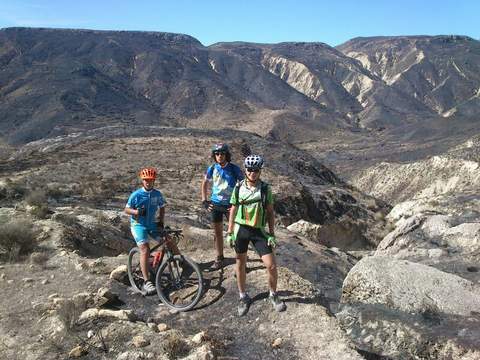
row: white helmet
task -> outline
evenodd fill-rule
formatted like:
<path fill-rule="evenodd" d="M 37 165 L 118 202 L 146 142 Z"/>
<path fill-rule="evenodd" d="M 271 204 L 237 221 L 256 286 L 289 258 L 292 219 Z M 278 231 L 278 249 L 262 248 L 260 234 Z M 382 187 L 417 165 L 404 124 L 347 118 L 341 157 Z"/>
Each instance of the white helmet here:
<path fill-rule="evenodd" d="M 245 168 L 261 169 L 263 167 L 264 161 L 262 157 L 258 155 L 250 155 L 245 158 L 244 163 Z"/>

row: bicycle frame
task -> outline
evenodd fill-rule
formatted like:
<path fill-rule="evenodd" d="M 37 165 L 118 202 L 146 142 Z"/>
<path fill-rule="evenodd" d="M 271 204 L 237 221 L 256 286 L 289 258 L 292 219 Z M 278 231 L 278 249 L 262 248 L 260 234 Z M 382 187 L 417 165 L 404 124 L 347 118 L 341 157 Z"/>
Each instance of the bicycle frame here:
<path fill-rule="evenodd" d="M 170 235 L 178 236 L 181 234 L 181 230 L 164 230 L 164 236 L 165 240 L 161 243 L 156 245 L 150 249 L 150 256 L 153 257 L 151 265 L 149 263 L 155 273 L 157 269 L 163 262 L 166 253 L 166 259 L 171 259 L 174 255 L 172 251 L 168 245 L 172 243 L 172 236 Z"/>

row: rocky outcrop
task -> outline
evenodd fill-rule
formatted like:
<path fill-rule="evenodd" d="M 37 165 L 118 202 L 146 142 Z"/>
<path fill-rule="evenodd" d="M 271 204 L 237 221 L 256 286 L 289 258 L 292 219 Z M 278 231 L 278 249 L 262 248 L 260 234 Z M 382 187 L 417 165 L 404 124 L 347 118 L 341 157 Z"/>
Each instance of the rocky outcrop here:
<path fill-rule="evenodd" d="M 465 160 L 451 157 L 447 154 L 407 164 L 391 163 L 382 163 L 363 171 L 354 181 L 354 185 L 366 192 L 374 196 L 398 202 L 423 198 L 433 201 L 440 196 L 454 193 L 471 191 L 480 181 L 480 167 L 478 161 Z"/>
<path fill-rule="evenodd" d="M 398 260 L 383 256 L 374 256 L 361 259 L 348 274 L 344 281 L 342 293 L 342 303 L 349 303 L 382 304 L 392 309 L 410 313 L 417 313 L 428 310 L 444 314 L 467 316 L 480 311 L 480 288 L 473 283 L 458 276 L 446 273 L 424 265 L 403 260 Z"/>
<path fill-rule="evenodd" d="M 457 106 L 469 101 L 476 96 L 480 79 L 478 69 L 479 65 L 478 50 L 480 46 L 478 41 L 465 36 L 414 36 L 410 37 L 401 36 L 393 37 L 355 38 L 337 47 L 343 53 L 360 61 L 365 67 L 392 87 L 403 93 L 412 95 L 437 114 L 448 117 L 456 114 Z"/>
<path fill-rule="evenodd" d="M 477 340 L 480 333 L 480 322 L 477 316 L 480 308 L 479 294 L 480 288 L 475 284 L 458 276 L 416 263 L 382 256 L 366 257 L 358 262 L 349 273 L 344 281 L 342 293 L 342 309 L 337 316 L 345 330 L 362 350 L 395 359 L 420 357 L 431 358 L 473 359 L 480 356 L 479 344 Z"/>

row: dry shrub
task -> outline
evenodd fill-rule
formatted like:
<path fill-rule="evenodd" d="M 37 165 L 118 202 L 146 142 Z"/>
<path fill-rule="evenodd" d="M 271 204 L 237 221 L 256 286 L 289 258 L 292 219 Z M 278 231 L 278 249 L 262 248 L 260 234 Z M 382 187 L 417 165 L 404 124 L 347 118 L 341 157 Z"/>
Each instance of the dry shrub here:
<path fill-rule="evenodd" d="M 68 226 L 73 226 L 77 224 L 78 222 L 78 220 L 76 216 L 68 214 L 57 213 L 56 215 L 55 213 L 55 220 L 60 222 Z"/>
<path fill-rule="evenodd" d="M 47 190 L 47 196 L 57 200 L 59 200 L 72 195 L 72 190 L 65 188 L 61 188 L 60 185 L 55 183 L 56 184 L 49 184 Z"/>
<path fill-rule="evenodd" d="M 49 258 L 48 254 L 45 252 L 33 252 L 30 256 L 30 262 L 35 265 L 40 266 L 38 267 L 45 268 L 46 266 L 46 264 Z"/>
<path fill-rule="evenodd" d="M 78 313 L 80 312 L 76 305 L 74 301 L 69 299 L 65 299 L 64 301 L 58 303 L 56 311 L 58 317 L 63 324 L 67 333 L 71 331 L 75 325 L 77 321 L 80 314 Z"/>
<path fill-rule="evenodd" d="M 182 227 L 182 231 L 183 239 L 181 239 L 182 243 L 181 245 L 183 248 L 192 250 L 193 249 L 195 244 L 194 242 L 194 238 L 193 233 L 191 229 L 191 226 L 187 225 L 183 225 Z"/>
<path fill-rule="evenodd" d="M 35 189 L 37 190 L 30 191 L 26 197 L 25 199 L 26 203 L 32 206 L 36 207 L 40 207 L 46 204 L 47 204 L 48 200 L 47 195 L 44 189 Z"/>
<path fill-rule="evenodd" d="M 33 210 L 30 210 L 30 213 L 34 216 L 39 219 L 45 219 L 51 215 L 51 213 L 47 205 L 44 205 L 40 206 L 36 206 L 31 209 Z"/>
<path fill-rule="evenodd" d="M 184 336 L 181 332 L 176 330 L 170 331 L 162 344 L 162 347 L 165 353 L 167 354 L 168 358 L 173 360 L 186 355 L 189 353 L 190 349 L 186 341 Z"/>
<path fill-rule="evenodd" d="M 31 221 L 24 219 L 13 219 L 0 227 L 0 254 L 7 258 L 7 260 L 12 261 L 18 260 L 20 256 L 29 254 L 36 246 L 38 232 L 34 227 Z"/>
<path fill-rule="evenodd" d="M 43 219 L 47 218 L 50 213 L 48 206 L 48 199 L 47 194 L 44 189 L 37 189 L 28 193 L 25 199 L 26 203 L 33 207 L 30 213 L 39 219 Z"/>
<path fill-rule="evenodd" d="M 27 192 L 26 185 L 22 182 L 16 182 L 9 180 L 11 179 L 6 179 L 5 184 L 4 191 L 4 195 L 7 199 L 11 199 L 18 200 L 24 197 L 25 193 Z"/>

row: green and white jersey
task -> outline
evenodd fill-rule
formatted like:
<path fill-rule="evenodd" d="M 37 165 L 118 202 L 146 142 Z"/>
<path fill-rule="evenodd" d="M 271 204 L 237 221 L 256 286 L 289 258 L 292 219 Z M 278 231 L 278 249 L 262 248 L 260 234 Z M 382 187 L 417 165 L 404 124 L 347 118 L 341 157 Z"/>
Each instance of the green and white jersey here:
<path fill-rule="evenodd" d="M 257 228 L 264 228 L 266 224 L 266 216 L 264 216 L 266 209 L 263 208 L 261 196 L 261 181 L 258 181 L 256 186 L 252 188 L 248 187 L 245 180 L 241 182 L 238 193 L 238 200 L 235 190 L 232 194 L 230 201 L 231 204 L 238 206 L 238 207 L 234 221 L 238 224 L 245 225 Z M 273 204 L 273 197 L 270 185 L 267 185 L 266 204 Z"/>

